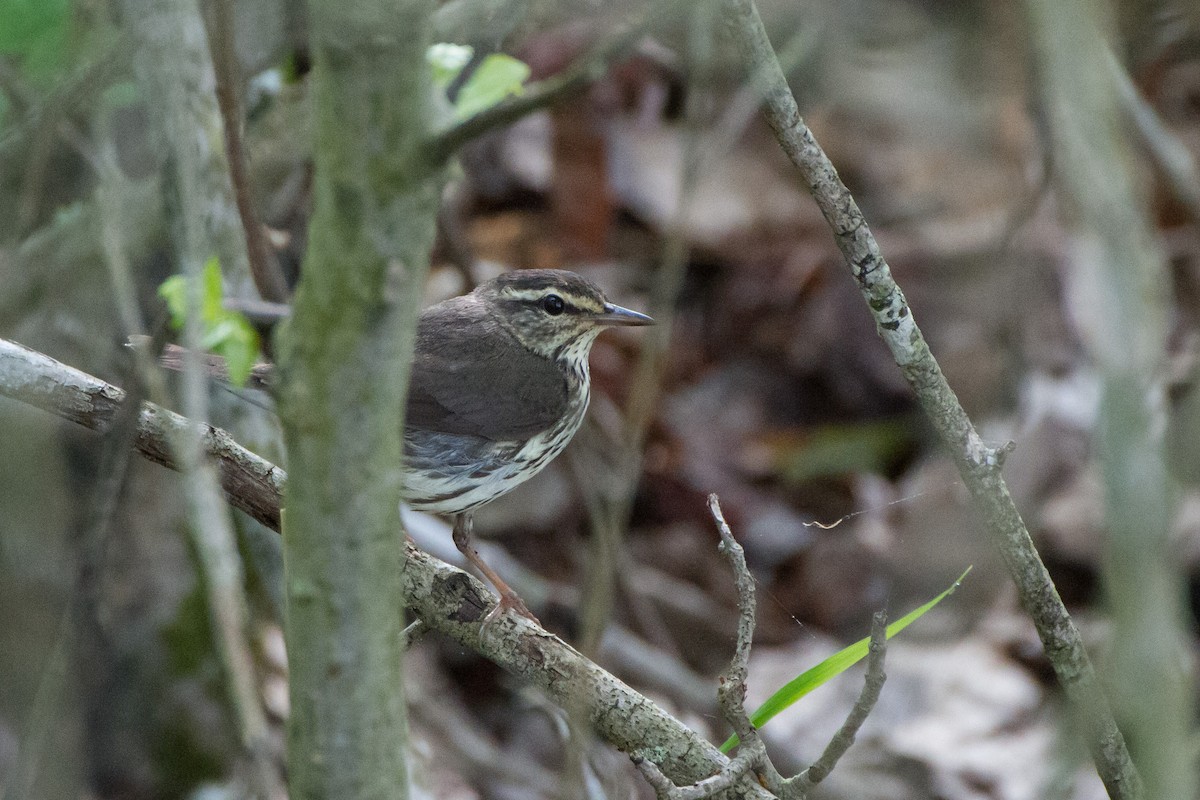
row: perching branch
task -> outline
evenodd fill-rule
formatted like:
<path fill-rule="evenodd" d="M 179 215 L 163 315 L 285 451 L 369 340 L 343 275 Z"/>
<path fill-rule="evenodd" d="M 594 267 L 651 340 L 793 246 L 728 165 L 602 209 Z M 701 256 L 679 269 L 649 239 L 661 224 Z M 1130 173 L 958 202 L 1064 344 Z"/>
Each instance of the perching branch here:
<path fill-rule="evenodd" d="M 695 782 L 719 772 L 730 762 L 718 749 L 649 700 L 577 652 L 559 638 L 518 617 L 508 614 L 484 626 L 482 622 L 496 601 L 487 588 L 471 576 L 407 544 L 402 579 L 405 598 L 426 628 L 443 634 L 538 688 L 563 707 L 582 709 L 598 734 L 621 751 L 661 753 L 663 772 L 679 783 Z M 126 395 L 122 390 L 15 343 L 0 339 L 0 394 L 101 432 L 111 426 Z M 222 430 L 209 427 L 204 438 L 206 451 L 214 461 L 229 502 L 278 532 L 281 491 L 286 478 L 284 471 L 240 447 Z M 147 458 L 176 470 L 168 445 L 172 429 L 190 424 L 178 414 L 144 403 L 139 418 L 135 447 Z M 733 798 L 767 798 L 762 788 L 744 783 L 734 788 Z"/>
<path fill-rule="evenodd" d="M 106 432 L 114 423 L 127 394 L 123 390 L 21 345 L 0 338 L 0 394 L 44 410 L 101 433 Z M 232 505 L 271 529 L 278 531 L 280 526 L 279 512 L 286 474 L 283 470 L 241 447 L 223 430 L 209 426 L 202 437 L 207 458 L 215 462 L 223 492 Z M 188 428 L 188 420 L 169 410 L 147 403 L 140 412 L 135 447 L 145 458 L 173 470 L 180 469 L 169 443 Z"/>
<path fill-rule="evenodd" d="M 727 36 L 738 50 L 747 76 L 763 86 L 764 114 L 784 151 L 800 172 L 827 221 L 875 320 L 878 330 L 956 464 L 1018 589 L 1023 606 L 1033 621 L 1059 681 L 1076 710 L 1086 719 L 1088 744 L 1099 773 L 1112 799 L 1141 797 L 1141 782 L 1078 632 L 1058 594 L 1011 497 L 1000 470 L 1006 450 L 985 445 L 943 375 L 913 317 L 912 312 L 858 206 L 803 119 L 775 55 L 753 0 L 725 0 Z"/>

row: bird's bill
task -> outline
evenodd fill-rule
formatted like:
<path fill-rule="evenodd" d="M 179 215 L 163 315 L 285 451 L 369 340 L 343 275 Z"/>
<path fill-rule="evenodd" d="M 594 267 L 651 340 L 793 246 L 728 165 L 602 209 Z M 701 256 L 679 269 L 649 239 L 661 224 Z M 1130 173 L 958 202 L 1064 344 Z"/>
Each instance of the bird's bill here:
<path fill-rule="evenodd" d="M 654 324 L 654 320 L 647 315 L 610 303 L 605 303 L 604 312 L 594 315 L 593 320 L 605 325 L 642 326 Z"/>

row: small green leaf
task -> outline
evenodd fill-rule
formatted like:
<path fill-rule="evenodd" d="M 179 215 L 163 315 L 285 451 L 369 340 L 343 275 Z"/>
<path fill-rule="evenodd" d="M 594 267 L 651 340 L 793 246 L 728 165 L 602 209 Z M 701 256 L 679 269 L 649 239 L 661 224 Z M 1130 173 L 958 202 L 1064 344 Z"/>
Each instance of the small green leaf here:
<path fill-rule="evenodd" d="M 236 386 L 243 386 L 260 352 L 260 340 L 257 332 L 241 313 L 225 309 L 222 304 L 223 297 L 219 261 L 214 256 L 206 262 L 202 274 L 201 321 L 202 325 L 201 348 L 220 356 L 225 360 L 230 382 Z M 171 316 L 171 326 L 177 330 L 183 327 L 187 318 L 187 279 L 183 276 L 177 275 L 169 278 L 159 286 L 158 292 L 165 300 Z"/>
<path fill-rule="evenodd" d="M 779 713 L 794 704 L 801 698 L 858 662 L 867 655 L 870 641 L 869 637 L 858 641 L 826 659 L 783 686 L 749 716 L 757 729 Z M 887 638 L 892 638 L 939 603 L 954 591 L 971 571 L 969 566 L 950 587 L 928 602 L 887 626 Z M 735 733 L 720 746 L 721 753 L 729 753 L 739 740 Z"/>
<path fill-rule="evenodd" d="M 509 96 L 522 94 L 523 84 L 530 74 L 530 69 L 528 65 L 510 56 L 497 53 L 486 57 L 460 90 L 455 102 L 455 110 L 461 120 L 472 116 L 501 102 Z"/>
<path fill-rule="evenodd" d="M 164 281 L 158 288 L 158 295 L 164 299 L 171 317 L 171 327 L 176 330 L 180 330 L 184 327 L 187 316 L 187 282 L 183 275 L 174 275 Z"/>
<path fill-rule="evenodd" d="M 444 90 L 458 75 L 469 62 L 473 55 L 473 48 L 467 45 L 461 45 L 449 43 L 436 43 L 429 47 L 426 54 L 426 59 L 432 69 L 432 79 L 435 86 Z"/>
<path fill-rule="evenodd" d="M 201 312 L 202 318 L 206 323 L 215 324 L 225 312 L 222 305 L 223 296 L 221 271 L 218 257 L 212 256 L 206 262 L 201 273 L 202 279 Z"/>
<path fill-rule="evenodd" d="M 260 340 L 257 332 L 242 314 L 226 310 L 227 318 L 222 322 L 227 328 L 227 332 L 213 348 L 213 352 L 225 358 L 230 382 L 238 387 L 244 386 L 254 365 L 258 359 L 260 350 Z"/>

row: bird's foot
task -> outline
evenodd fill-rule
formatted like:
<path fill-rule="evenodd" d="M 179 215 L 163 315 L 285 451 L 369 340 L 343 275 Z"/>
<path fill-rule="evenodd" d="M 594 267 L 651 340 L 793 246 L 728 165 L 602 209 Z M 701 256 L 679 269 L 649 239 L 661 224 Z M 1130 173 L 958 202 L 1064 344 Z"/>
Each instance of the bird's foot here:
<path fill-rule="evenodd" d="M 499 603 L 485 616 L 484 625 L 492 622 L 510 610 L 530 620 L 541 627 L 540 620 L 529 610 L 521 598 L 510 590 L 501 592 Z"/>

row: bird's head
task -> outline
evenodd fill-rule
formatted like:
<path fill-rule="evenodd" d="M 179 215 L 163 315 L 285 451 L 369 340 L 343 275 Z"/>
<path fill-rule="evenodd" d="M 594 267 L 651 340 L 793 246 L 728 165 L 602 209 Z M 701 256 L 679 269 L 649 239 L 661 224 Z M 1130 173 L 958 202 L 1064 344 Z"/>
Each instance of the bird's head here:
<path fill-rule="evenodd" d="M 608 326 L 638 326 L 654 324 L 650 317 L 608 302 L 600 288 L 590 281 L 572 272 L 559 270 L 520 270 L 505 273 L 477 287 L 474 294 L 494 308 L 502 320 L 525 346 L 537 353 L 556 359 L 565 354 L 586 357 L 589 347 L 601 330 Z"/>

